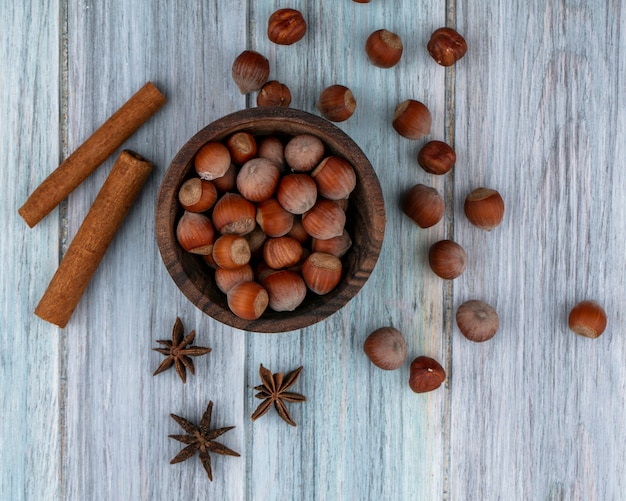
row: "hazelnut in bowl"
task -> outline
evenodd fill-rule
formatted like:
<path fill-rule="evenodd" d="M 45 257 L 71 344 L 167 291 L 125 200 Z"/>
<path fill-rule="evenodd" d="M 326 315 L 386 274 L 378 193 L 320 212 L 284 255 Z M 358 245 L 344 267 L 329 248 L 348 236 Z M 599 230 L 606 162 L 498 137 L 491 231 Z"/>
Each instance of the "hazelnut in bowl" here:
<path fill-rule="evenodd" d="M 358 293 L 374 269 L 382 245 L 386 219 L 382 191 L 376 174 L 366 156 L 351 138 L 327 120 L 303 111 L 281 107 L 260 107 L 236 112 L 216 120 L 195 134 L 176 154 L 164 176 L 158 194 L 155 219 L 157 242 L 163 262 L 178 288 L 195 306 L 219 322 L 241 330 L 269 333 L 284 332 L 308 327 L 328 317 L 343 307 Z"/>

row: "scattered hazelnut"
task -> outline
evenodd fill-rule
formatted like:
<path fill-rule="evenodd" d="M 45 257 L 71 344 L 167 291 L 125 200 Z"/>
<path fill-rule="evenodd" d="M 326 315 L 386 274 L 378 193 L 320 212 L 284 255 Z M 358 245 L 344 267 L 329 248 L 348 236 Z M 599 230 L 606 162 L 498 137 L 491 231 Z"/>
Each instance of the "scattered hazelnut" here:
<path fill-rule="evenodd" d="M 279 237 L 287 234 L 293 226 L 294 215 L 283 208 L 276 198 L 271 198 L 257 204 L 257 210 L 256 221 L 268 237 Z"/>
<path fill-rule="evenodd" d="M 215 238 L 215 232 L 214 227 L 209 218 L 203 214 L 185 211 L 177 225 L 176 232 L 177 239 L 182 248 L 186 251 L 191 253 L 204 255 L 211 254 L 213 245 Z"/>
<path fill-rule="evenodd" d="M 499 320 L 498 315 L 495 309 L 486 303 L 478 300 L 471 300 L 464 303 L 457 309 L 456 316 L 456 322 L 461 332 L 467 339 L 477 342 L 483 342 L 492 338 L 497 332 L 499 325 Z"/>
<path fill-rule="evenodd" d="M 218 232 L 225 234 L 231 234 L 244 235 L 253 231 L 256 226 L 256 210 L 255 205 L 238 194 L 232 193 L 226 193 L 217 201 L 213 209 L 212 217 L 213 223 Z"/>
<path fill-rule="evenodd" d="M 311 248 L 313 252 L 323 252 L 328 253 L 340 258 L 347 252 L 352 245 L 352 241 L 347 231 L 344 228 L 342 235 L 324 240 L 314 238 L 312 239 Z"/>
<path fill-rule="evenodd" d="M 207 180 L 213 180 L 222 176 L 227 172 L 231 164 L 231 157 L 227 147 L 221 143 L 213 141 L 206 144 L 199 150 L 194 159 L 194 167 L 200 178 Z"/>
<path fill-rule="evenodd" d="M 267 34 L 270 41 L 280 45 L 290 45 L 295 43 L 304 37 L 307 27 L 306 22 L 300 11 L 289 8 L 284 8 L 276 11 L 271 15 L 268 21 L 268 25 Z"/>
<path fill-rule="evenodd" d="M 334 156 L 329 156 L 322 160 L 318 166 L 311 172 L 311 176 L 315 181 L 319 195 L 331 200 L 339 200 L 347 198 L 356 186 L 356 174 L 351 164 L 346 160 L 340 157 Z"/>
<path fill-rule="evenodd" d="M 398 330 L 392 327 L 382 327 L 369 334 L 364 343 L 363 349 L 365 353 L 374 365 L 384 370 L 394 370 L 400 368 L 406 359 L 407 353 L 407 348 L 406 341 L 402 333 Z"/>
<path fill-rule="evenodd" d="M 342 85 L 332 85 L 322 91 L 317 102 L 317 108 L 326 119 L 335 122 L 341 122 L 347 120 L 354 112 L 356 108 L 356 101 L 350 89 Z"/>
<path fill-rule="evenodd" d="M 411 99 L 407 99 L 398 105 L 395 110 L 392 121 L 393 128 L 402 136 L 408 139 L 415 140 L 422 138 L 430 133 L 432 122 L 432 117 L 430 112 L 424 104 L 418 101 Z"/>
<path fill-rule="evenodd" d="M 256 141 L 253 135 L 247 132 L 237 132 L 231 135 L 226 141 L 226 145 L 230 153 L 232 161 L 236 164 L 241 165 L 255 157 L 257 153 L 257 146 Z"/>
<path fill-rule="evenodd" d="M 309 235 L 315 238 L 322 239 L 328 239 L 342 235 L 346 220 L 345 212 L 333 201 L 321 198 L 319 198 L 313 207 L 302 216 L 302 224 Z"/>
<path fill-rule="evenodd" d="M 446 376 L 445 371 L 441 365 L 434 359 L 424 356 L 419 356 L 411 363 L 410 370 L 409 385 L 412 390 L 417 393 L 422 393 L 429 392 L 438 388 L 445 380 Z"/>
<path fill-rule="evenodd" d="M 403 52 L 403 46 L 401 38 L 396 34 L 384 29 L 381 29 L 374 32 L 367 38 L 365 46 L 366 53 L 371 63 L 376 66 L 382 68 L 390 68 L 396 65 L 399 61 Z"/>
<path fill-rule="evenodd" d="M 286 85 L 274 80 L 267 82 L 258 93 L 256 101 L 258 107 L 269 106 L 276 106 L 289 107 L 291 100 L 291 94 L 289 89 Z"/>
<path fill-rule="evenodd" d="M 255 320 L 259 318 L 266 309 L 269 303 L 269 297 L 267 291 L 259 284 L 253 281 L 244 281 L 233 286 L 227 293 L 227 302 L 230 309 L 234 314 L 243 319 L 248 320 Z"/>
<path fill-rule="evenodd" d="M 430 247 L 428 257 L 430 266 L 433 272 L 441 278 L 451 280 L 456 278 L 462 274 L 466 267 L 467 257 L 463 248 L 456 242 L 449 240 L 442 240 L 435 243 Z"/>
<path fill-rule="evenodd" d="M 474 190 L 467 196 L 464 205 L 464 211 L 468 219 L 471 223 L 479 228 L 489 231 L 499 225 L 503 218 L 505 209 L 503 200 L 500 194 L 495 190 L 482 187 Z"/>
<path fill-rule="evenodd" d="M 238 190 L 243 197 L 253 202 L 258 202 L 269 199 L 275 193 L 280 177 L 280 172 L 277 166 L 270 160 L 261 157 L 257 157 L 246 162 L 240 169 L 237 175 L 236 182 Z"/>
<path fill-rule="evenodd" d="M 445 27 L 437 29 L 433 32 L 427 46 L 427 50 L 435 61 L 442 66 L 450 66 L 463 57 L 467 50 L 467 44 L 464 38 L 454 30 L 450 28 Z"/>
<path fill-rule="evenodd" d="M 268 79 L 270 71 L 270 67 L 268 59 L 257 51 L 245 50 L 238 56 L 233 63 L 232 70 L 232 77 L 242 94 L 246 94 L 260 89 Z"/>
<path fill-rule="evenodd" d="M 229 269 L 235 269 L 250 263 L 251 253 L 247 239 L 242 236 L 234 234 L 225 234 L 216 239 L 212 251 L 213 259 L 218 267 Z"/>
<path fill-rule="evenodd" d="M 286 236 L 280 237 L 268 238 L 263 247 L 263 257 L 265 261 L 270 268 L 277 269 L 287 268 L 296 264 L 300 261 L 303 250 L 301 244 L 293 238 Z"/>
<path fill-rule="evenodd" d="M 307 292 L 307 287 L 303 279 L 297 272 L 288 270 L 281 270 L 270 274 L 262 280 L 262 284 L 269 294 L 269 307 L 273 310 L 278 312 L 295 310 L 305 299 Z"/>
<path fill-rule="evenodd" d="M 580 302 L 573 307 L 569 315 L 568 321 L 569 327 L 572 331 L 579 335 L 591 338 L 598 338 L 604 331 L 607 324 L 607 319 L 605 311 L 597 302 L 590 300 L 586 300 Z"/>
<path fill-rule="evenodd" d="M 302 214 L 311 209 L 317 200 L 317 186 L 315 181 L 308 174 L 298 173 L 286 175 L 280 180 L 277 191 L 277 199 L 283 208 L 293 214 Z"/>
<path fill-rule="evenodd" d="M 418 164 L 427 172 L 436 175 L 442 175 L 447 173 L 454 167 L 456 160 L 456 153 L 447 143 L 440 141 L 433 140 L 425 144 L 419 151 L 417 157 Z"/>
<path fill-rule="evenodd" d="M 312 252 L 302 265 L 302 275 L 309 289 L 316 294 L 321 295 L 327 294 L 335 288 L 341 279 L 342 271 L 342 264 L 340 259 L 330 254 L 318 252 Z"/>
<path fill-rule="evenodd" d="M 285 146 L 284 153 L 285 160 L 290 168 L 295 172 L 306 172 L 310 171 L 320 162 L 324 155 L 324 146 L 321 140 L 315 136 L 308 134 L 300 134 L 290 139 Z"/>
<path fill-rule="evenodd" d="M 190 212 L 203 212 L 209 210 L 215 203 L 217 199 L 217 190 L 212 182 L 196 177 L 189 179 L 183 183 L 178 193 L 178 198 L 181 205 L 184 209 Z"/>
<path fill-rule="evenodd" d="M 232 269 L 217 267 L 215 271 L 215 282 L 218 288 L 225 294 L 235 285 L 241 282 L 248 281 L 252 281 L 254 278 L 252 267 L 248 264 Z"/>
<path fill-rule="evenodd" d="M 427 228 L 432 226 L 439 222 L 442 218 L 445 210 L 445 205 L 443 199 L 436 189 L 421 184 L 417 184 L 404 193 L 401 204 L 402 211 L 418 225 L 422 228 Z"/>

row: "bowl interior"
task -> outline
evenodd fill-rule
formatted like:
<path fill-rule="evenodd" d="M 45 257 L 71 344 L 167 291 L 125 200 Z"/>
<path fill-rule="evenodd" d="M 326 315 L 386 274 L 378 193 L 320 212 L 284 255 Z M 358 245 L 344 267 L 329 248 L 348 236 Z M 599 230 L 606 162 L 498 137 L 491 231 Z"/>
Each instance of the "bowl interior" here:
<path fill-rule="evenodd" d="M 197 133 L 185 144 L 172 161 L 164 177 L 159 191 L 156 210 L 156 238 L 163 261 L 174 281 L 186 297 L 202 311 L 224 324 L 247 331 L 264 332 L 283 332 L 307 327 L 329 316 L 341 308 L 359 291 L 374 269 L 382 245 L 385 225 L 385 209 L 380 185 L 371 164 L 360 149 L 343 131 L 324 119 L 302 111 L 288 108 L 269 108 L 248 109 L 228 115 L 212 123 Z M 183 212 L 178 202 L 177 195 L 180 187 L 185 180 L 195 175 L 193 160 L 197 151 L 209 141 L 222 141 L 237 131 L 246 131 L 256 136 L 274 135 L 285 139 L 303 133 L 318 136 L 326 146 L 326 153 L 341 156 L 353 164 L 357 177 L 357 185 L 350 197 L 346 226 L 354 243 L 343 259 L 343 276 L 339 285 L 331 292 L 321 297 L 309 291 L 304 302 L 294 312 L 274 312 L 268 308 L 261 318 L 251 321 L 238 318 L 228 308 L 225 295 L 216 287 L 213 270 L 198 256 L 185 252 L 176 241 L 175 227 Z"/>

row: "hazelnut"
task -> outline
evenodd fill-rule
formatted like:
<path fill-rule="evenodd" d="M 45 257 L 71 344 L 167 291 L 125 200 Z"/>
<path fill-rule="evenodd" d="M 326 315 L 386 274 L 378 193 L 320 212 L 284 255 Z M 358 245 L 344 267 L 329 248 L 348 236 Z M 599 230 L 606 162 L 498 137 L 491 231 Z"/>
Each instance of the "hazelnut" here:
<path fill-rule="evenodd" d="M 604 331 L 607 324 L 607 319 L 605 311 L 597 302 L 590 300 L 586 300 L 580 302 L 573 307 L 569 315 L 568 321 L 569 327 L 572 331 L 579 335 L 591 338 L 598 338 Z"/>
<path fill-rule="evenodd" d="M 290 168 L 295 172 L 306 172 L 310 171 L 320 162 L 324 155 L 324 146 L 321 140 L 315 136 L 308 134 L 300 134 L 290 139 L 286 145 L 284 151 L 285 160 Z"/>
<path fill-rule="evenodd" d="M 184 209 L 190 212 L 203 212 L 209 210 L 215 203 L 217 199 L 217 190 L 212 182 L 195 177 L 184 182 L 178 192 L 178 198 L 181 205 Z"/>
<path fill-rule="evenodd" d="M 365 50 L 369 60 L 374 65 L 381 68 L 390 68 L 396 65 L 399 61 L 403 52 L 403 46 L 401 38 L 396 34 L 384 29 L 381 29 L 374 32 L 366 39 Z"/>
<path fill-rule="evenodd" d="M 301 244 L 293 238 L 286 236 L 281 237 L 268 238 L 263 247 L 263 258 L 268 265 L 274 269 L 280 269 L 289 267 L 298 263 L 301 258 L 303 250 Z"/>
<path fill-rule="evenodd" d="M 251 252 L 253 255 L 259 251 L 267 239 L 267 235 L 258 224 L 251 232 L 244 235 L 247 240 L 250 247 Z"/>
<path fill-rule="evenodd" d="M 303 38 L 306 32 L 307 26 L 306 22 L 300 11 L 289 8 L 284 8 L 276 11 L 271 15 L 268 21 L 268 25 L 267 34 L 270 41 L 280 45 L 290 45 L 295 43 Z"/>
<path fill-rule="evenodd" d="M 218 288 L 225 294 L 235 285 L 244 281 L 252 281 L 254 278 L 252 267 L 248 264 L 233 269 L 229 269 L 217 267 L 215 271 L 215 282 Z"/>
<path fill-rule="evenodd" d="M 225 234 L 216 239 L 212 251 L 213 259 L 218 267 L 229 269 L 236 269 L 249 263 L 251 256 L 250 248 L 247 240 L 242 236 L 231 234 Z"/>
<path fill-rule="evenodd" d="M 335 122 L 341 122 L 347 120 L 354 112 L 356 108 L 356 101 L 350 89 L 342 85 L 337 84 L 324 89 L 320 95 L 317 102 L 317 108 L 326 119 Z"/>
<path fill-rule="evenodd" d="M 236 180 L 237 188 L 242 196 L 246 199 L 254 202 L 258 202 L 269 199 L 273 195 L 276 190 L 280 176 L 280 172 L 277 166 L 270 160 L 261 157 L 257 157 L 246 162 L 239 170 Z"/>
<path fill-rule="evenodd" d="M 478 300 L 471 300 L 464 303 L 457 309 L 456 316 L 456 322 L 462 334 L 471 341 L 480 342 L 486 341 L 492 338 L 497 332 L 499 325 L 499 320 L 498 315 L 495 309 L 486 303 Z"/>
<path fill-rule="evenodd" d="M 311 176 L 315 181 L 319 195 L 328 199 L 335 200 L 346 199 L 356 186 L 356 174 L 351 164 L 344 159 L 336 156 L 329 156 L 322 160 L 318 166 L 311 172 Z"/>
<path fill-rule="evenodd" d="M 253 231 L 256 225 L 256 209 L 255 205 L 238 194 L 232 193 L 226 193 L 218 200 L 213 209 L 212 217 L 213 223 L 218 232 L 225 234 L 231 234 L 244 235 Z"/>
<path fill-rule="evenodd" d="M 260 90 L 256 98 L 257 106 L 261 107 L 266 106 L 276 106 L 289 107 L 291 100 L 291 94 L 289 89 L 286 85 L 274 80 L 267 82 Z"/>
<path fill-rule="evenodd" d="M 352 241 L 350 236 L 344 228 L 342 235 L 324 240 L 313 238 L 311 246 L 312 251 L 317 252 L 323 252 L 331 254 L 339 258 L 343 257 L 352 245 Z"/>
<path fill-rule="evenodd" d="M 257 153 L 257 145 L 254 136 L 247 132 L 237 132 L 228 137 L 226 145 L 230 153 L 231 159 L 235 164 L 241 165 L 255 157 Z"/>
<path fill-rule="evenodd" d="M 404 193 L 401 204 L 402 211 L 418 225 L 422 228 L 427 228 L 432 226 L 439 222 L 442 218 L 445 210 L 445 205 L 443 199 L 436 189 L 421 184 L 417 184 Z"/>
<path fill-rule="evenodd" d="M 278 166 L 282 174 L 285 169 L 284 146 L 282 142 L 279 138 L 273 136 L 269 136 L 260 140 L 258 147 L 258 156 L 261 157 L 266 158 L 272 161 Z"/>
<path fill-rule="evenodd" d="M 209 142 L 202 147 L 195 156 L 194 163 L 194 167 L 200 178 L 207 180 L 213 180 L 222 176 L 227 172 L 231 164 L 231 159 L 230 154 L 226 146 L 218 142 Z"/>
<path fill-rule="evenodd" d="M 464 38 L 454 30 L 447 27 L 437 29 L 433 32 L 427 45 L 427 49 L 433 59 L 439 64 L 443 66 L 450 66 L 463 57 L 467 50 L 467 44 Z"/>
<path fill-rule="evenodd" d="M 310 210 L 303 214 L 302 219 L 302 223 L 307 233 L 312 237 L 324 240 L 342 235 L 346 220 L 345 212 L 333 201 L 320 198 Z"/>
<path fill-rule="evenodd" d="M 446 376 L 445 371 L 441 365 L 434 359 L 424 356 L 419 356 L 411 363 L 410 370 L 409 385 L 412 390 L 417 393 L 423 393 L 438 389 L 445 380 Z"/>
<path fill-rule="evenodd" d="M 432 117 L 427 107 L 421 102 L 411 99 L 407 99 L 398 105 L 395 110 L 392 121 L 393 128 L 402 136 L 408 139 L 415 140 L 422 138 L 430 133 L 432 122 Z"/>
<path fill-rule="evenodd" d="M 212 181 L 218 192 L 224 193 L 232 191 L 236 188 L 236 176 L 238 171 L 238 167 L 232 162 L 231 165 L 223 176 L 217 178 Z"/>
<path fill-rule="evenodd" d="M 471 223 L 479 228 L 489 231 L 499 225 L 503 218 L 505 209 L 503 200 L 500 194 L 495 190 L 482 187 L 474 190 L 467 196 L 464 205 L 464 211 L 466 216 Z"/>
<path fill-rule="evenodd" d="M 295 310 L 305 299 L 307 292 L 307 287 L 302 277 L 294 271 L 286 270 L 280 270 L 266 276 L 262 282 L 263 287 L 267 290 L 269 297 L 269 307 L 273 310 L 278 312 Z"/>
<path fill-rule="evenodd" d="M 291 229 L 286 235 L 295 239 L 302 245 L 306 244 L 309 240 L 311 238 L 304 228 L 302 224 L 301 217 L 295 217 L 294 220 L 293 225 Z"/>
<path fill-rule="evenodd" d="M 270 71 L 270 67 L 268 59 L 257 51 L 245 50 L 234 61 L 232 67 L 232 77 L 242 94 L 246 94 L 260 89 L 267 82 Z"/>
<path fill-rule="evenodd" d="M 317 200 L 317 186 L 315 181 L 308 174 L 298 173 L 285 175 L 280 181 L 277 190 L 277 199 L 283 208 L 293 214 L 302 214 L 311 209 Z"/>
<path fill-rule="evenodd" d="M 204 255 L 200 255 L 201 259 L 211 268 L 213 269 L 217 269 L 217 266 L 213 258 L 212 253 L 212 247 L 211 249 L 211 254 Z"/>
<path fill-rule="evenodd" d="M 204 255 L 211 254 L 213 245 L 215 238 L 215 232 L 214 227 L 209 218 L 202 214 L 185 211 L 177 225 L 176 232 L 177 239 L 182 248 L 186 251 L 191 253 Z"/>
<path fill-rule="evenodd" d="M 430 247 L 428 257 L 430 266 L 433 272 L 441 278 L 451 280 L 456 278 L 462 274 L 466 267 L 467 257 L 463 248 L 456 242 L 449 240 L 442 240 L 435 243 Z"/>
<path fill-rule="evenodd" d="M 369 334 L 364 343 L 363 349 L 365 353 L 374 365 L 384 370 L 394 370 L 400 368 L 406 359 L 407 355 L 407 348 L 406 341 L 402 333 L 398 330 L 392 327 L 382 327 Z"/>
<path fill-rule="evenodd" d="M 454 167 L 456 160 L 456 153 L 447 143 L 435 140 L 427 143 L 419 150 L 417 157 L 418 164 L 428 173 L 436 175 L 442 175 L 447 173 Z"/>
<path fill-rule="evenodd" d="M 341 280 L 342 270 L 342 264 L 339 258 L 330 254 L 319 252 L 312 252 L 302 265 L 302 275 L 309 289 L 316 294 L 321 295 L 327 294 L 335 288 Z"/>
<path fill-rule="evenodd" d="M 259 284 L 253 281 L 244 281 L 233 286 L 227 293 L 227 302 L 230 309 L 236 316 L 246 320 L 255 320 L 259 318 L 266 309 L 269 303 L 269 297 L 267 291 Z"/>
<path fill-rule="evenodd" d="M 279 237 L 287 234 L 293 225 L 294 215 L 283 208 L 276 198 L 271 198 L 257 204 L 257 211 L 256 220 L 259 225 L 265 234 L 270 237 Z"/>

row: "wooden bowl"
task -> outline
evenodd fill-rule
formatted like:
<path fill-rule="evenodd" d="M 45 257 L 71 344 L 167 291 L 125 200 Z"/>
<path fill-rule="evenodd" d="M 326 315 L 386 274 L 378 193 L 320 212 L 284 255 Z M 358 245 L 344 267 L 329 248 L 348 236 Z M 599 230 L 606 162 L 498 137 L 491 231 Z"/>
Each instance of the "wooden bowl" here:
<path fill-rule="evenodd" d="M 340 309 L 354 297 L 368 279 L 377 261 L 382 244 L 386 219 L 383 197 L 378 179 L 369 161 L 360 149 L 343 131 L 324 119 L 299 110 L 279 107 L 259 107 L 230 114 L 208 125 L 189 140 L 173 159 L 164 177 L 159 191 L 156 209 L 156 238 L 164 264 L 176 284 L 186 297 L 203 312 L 222 323 L 242 330 L 271 333 L 291 331 L 309 326 L 326 318 Z M 273 135 L 286 139 L 294 135 L 306 133 L 319 137 L 326 146 L 326 153 L 341 156 L 353 164 L 357 177 L 357 185 L 350 198 L 346 227 L 352 237 L 353 245 L 342 259 L 344 272 L 341 282 L 333 291 L 323 296 L 309 292 L 303 303 L 292 312 L 275 312 L 269 309 L 256 321 L 244 320 L 234 315 L 228 308 L 225 295 L 216 287 L 213 270 L 198 256 L 185 252 L 178 244 L 175 233 L 176 224 L 183 212 L 176 197 L 180 187 L 185 180 L 195 175 L 193 160 L 198 150 L 209 141 L 221 141 L 237 131 L 246 131 L 256 136 Z"/>

